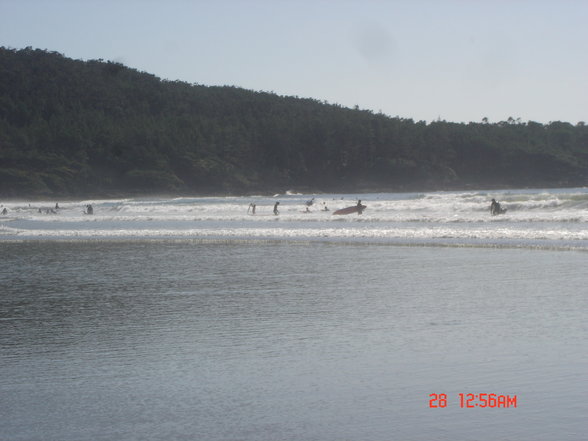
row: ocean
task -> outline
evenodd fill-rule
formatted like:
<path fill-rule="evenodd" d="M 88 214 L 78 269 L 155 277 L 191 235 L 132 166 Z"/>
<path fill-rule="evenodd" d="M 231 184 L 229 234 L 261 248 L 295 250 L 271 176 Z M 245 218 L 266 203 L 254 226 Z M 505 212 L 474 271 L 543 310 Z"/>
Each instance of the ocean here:
<path fill-rule="evenodd" d="M 4 202 L 8 214 L 0 217 L 0 440 L 87 440 L 479 440 L 584 440 L 587 429 L 588 311 L 586 264 L 588 245 L 588 189 L 545 189 L 455 192 L 304 195 L 291 193 L 272 196 Z M 360 198 L 367 208 L 361 215 L 333 216 L 334 210 L 355 205 Z M 490 198 L 496 198 L 508 212 L 493 217 L 489 212 Z M 93 215 L 83 214 L 88 203 L 93 206 Z"/>

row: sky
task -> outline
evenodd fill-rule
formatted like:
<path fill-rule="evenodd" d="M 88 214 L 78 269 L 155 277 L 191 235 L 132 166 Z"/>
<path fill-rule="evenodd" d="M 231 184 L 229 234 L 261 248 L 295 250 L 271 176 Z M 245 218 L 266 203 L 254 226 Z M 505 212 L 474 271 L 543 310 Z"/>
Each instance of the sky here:
<path fill-rule="evenodd" d="M 161 78 L 209 86 L 228 85 L 283 95 L 304 97 L 420 121 L 480 122 L 484 117 L 494 123 L 510 118 L 547 123 L 553 121 L 588 122 L 588 0 L 172 0 L 0 0 L 0 46 L 15 49 L 30 47 L 58 52 L 72 59 L 114 61 Z"/>

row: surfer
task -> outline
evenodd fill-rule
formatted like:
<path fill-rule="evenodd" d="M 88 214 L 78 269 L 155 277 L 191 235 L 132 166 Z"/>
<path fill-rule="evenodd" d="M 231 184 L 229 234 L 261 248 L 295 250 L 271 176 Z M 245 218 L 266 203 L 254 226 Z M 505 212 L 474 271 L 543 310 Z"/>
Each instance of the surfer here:
<path fill-rule="evenodd" d="M 275 203 L 273 210 L 274 215 L 278 215 L 279 213 L 278 209 L 278 205 L 281 203 L 279 201 Z"/>
<path fill-rule="evenodd" d="M 500 211 L 500 204 L 493 198 L 491 202 L 490 209 L 490 211 L 491 215 L 495 215 L 499 213 Z"/>
<path fill-rule="evenodd" d="M 493 197 L 492 202 L 490 207 L 490 211 L 491 215 L 505 214 L 506 210 L 507 209 L 503 209 L 500 204 L 501 203 L 497 202 Z"/>
<path fill-rule="evenodd" d="M 255 215 L 256 208 L 256 204 L 254 203 L 250 203 L 247 213 L 249 214 L 251 211 L 251 214 Z"/>
<path fill-rule="evenodd" d="M 93 208 L 91 204 L 88 204 L 86 207 L 86 209 L 85 214 L 92 215 L 93 213 Z"/>
<path fill-rule="evenodd" d="M 357 210 L 358 214 L 362 214 L 364 207 L 361 203 L 361 200 L 358 200 L 357 206 Z"/>
<path fill-rule="evenodd" d="M 6 215 L 8 212 L 6 207 L 4 207 L 2 211 L 2 215 Z"/>

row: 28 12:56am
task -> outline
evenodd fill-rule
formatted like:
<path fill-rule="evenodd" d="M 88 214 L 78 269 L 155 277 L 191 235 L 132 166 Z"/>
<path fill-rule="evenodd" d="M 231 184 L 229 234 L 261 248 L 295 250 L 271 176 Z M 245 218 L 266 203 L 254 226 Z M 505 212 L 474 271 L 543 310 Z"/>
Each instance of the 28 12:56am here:
<path fill-rule="evenodd" d="M 476 394 L 472 393 L 458 393 L 460 408 L 506 408 L 517 407 L 517 395 L 506 395 L 490 393 L 491 394 L 483 393 Z M 442 393 L 438 394 L 433 393 L 429 395 L 429 408 L 443 408 L 447 407 L 448 401 L 447 394 Z"/>

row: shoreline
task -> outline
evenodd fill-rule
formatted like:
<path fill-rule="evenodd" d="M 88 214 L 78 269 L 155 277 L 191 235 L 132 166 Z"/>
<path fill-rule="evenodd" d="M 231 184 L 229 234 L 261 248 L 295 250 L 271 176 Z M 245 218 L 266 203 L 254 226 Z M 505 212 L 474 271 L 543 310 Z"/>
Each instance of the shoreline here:
<path fill-rule="evenodd" d="M 266 197 L 271 198 L 276 195 L 285 196 L 289 193 L 293 195 L 350 194 L 363 194 L 390 193 L 394 194 L 417 193 L 462 192 L 498 192 L 506 190 L 522 191 L 527 190 L 558 189 L 563 190 L 584 189 L 588 186 L 546 185 L 537 184 L 530 186 L 510 186 L 506 185 L 486 186 L 475 186 L 471 185 L 450 187 L 422 187 L 418 186 L 412 187 L 392 188 L 382 187 L 329 190 L 325 189 L 291 188 L 284 190 L 273 190 L 238 192 L 224 191 L 196 192 L 141 192 L 91 193 L 83 195 L 59 194 L 44 195 L 30 194 L 24 194 L 16 196 L 0 196 L 0 204 L 4 202 L 18 202 L 22 201 L 33 202 L 45 202 L 54 200 L 58 202 L 74 202 L 87 200 L 134 199 L 150 198 L 159 199 L 190 198 L 225 197 Z"/>

